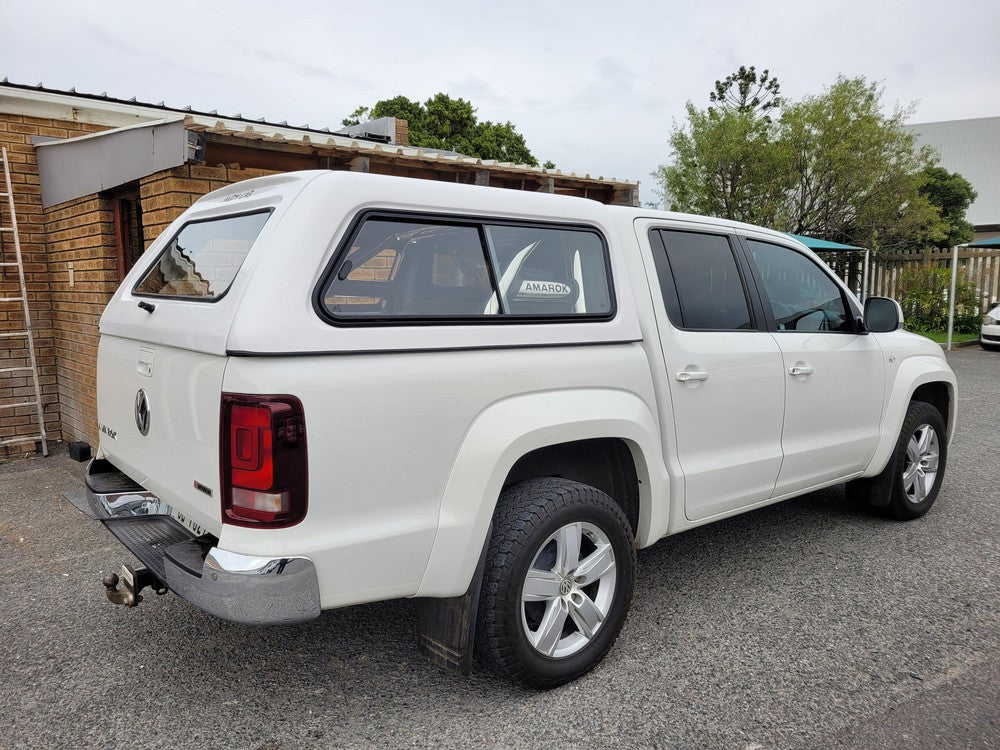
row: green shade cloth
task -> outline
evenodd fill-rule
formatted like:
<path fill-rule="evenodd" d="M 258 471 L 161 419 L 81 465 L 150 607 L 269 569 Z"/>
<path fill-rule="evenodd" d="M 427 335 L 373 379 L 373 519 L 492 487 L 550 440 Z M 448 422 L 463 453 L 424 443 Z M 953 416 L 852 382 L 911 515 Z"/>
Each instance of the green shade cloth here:
<path fill-rule="evenodd" d="M 859 251 L 864 250 L 864 248 L 838 243 L 821 239 L 803 236 L 790 233 L 785 233 L 789 236 L 801 242 L 809 248 L 815 251 Z"/>
<path fill-rule="evenodd" d="M 968 244 L 968 247 L 973 248 L 981 247 L 986 248 L 996 248 L 1000 247 L 1000 237 L 996 237 L 988 239 L 973 242 Z"/>

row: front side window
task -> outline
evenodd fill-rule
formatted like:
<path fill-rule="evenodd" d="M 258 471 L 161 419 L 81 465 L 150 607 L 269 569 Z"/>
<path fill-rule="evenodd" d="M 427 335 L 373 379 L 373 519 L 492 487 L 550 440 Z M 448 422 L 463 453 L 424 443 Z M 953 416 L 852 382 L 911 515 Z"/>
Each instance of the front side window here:
<path fill-rule="evenodd" d="M 351 236 L 346 250 L 342 249 L 319 294 L 321 310 L 338 320 L 391 322 L 395 319 L 465 319 L 502 320 L 611 315 L 613 308 L 605 245 L 596 231 L 582 229 L 498 224 L 472 221 L 452 224 L 446 220 L 418 220 L 374 215 L 364 220 Z"/>
<path fill-rule="evenodd" d="M 657 262 L 658 274 L 670 274 L 668 279 L 661 279 L 661 287 L 664 291 L 666 308 L 672 323 L 682 328 L 701 330 L 749 330 L 753 328 L 749 306 L 735 257 L 726 236 L 681 231 L 663 230 L 659 233 L 664 243 L 667 263 Z M 654 254 L 660 250 L 654 247 Z"/>
<path fill-rule="evenodd" d="M 133 292 L 138 295 L 179 297 L 211 300 L 221 297 L 229 288 L 250 249 L 270 215 L 270 210 L 256 213 L 191 222 L 185 225 L 177 232 L 134 288 Z"/>
<path fill-rule="evenodd" d="M 826 331 L 851 332 L 853 328 L 840 288 L 811 259 L 792 249 L 760 241 L 748 240 L 748 244 L 760 277 L 763 282 L 766 294 L 778 331 Z"/>

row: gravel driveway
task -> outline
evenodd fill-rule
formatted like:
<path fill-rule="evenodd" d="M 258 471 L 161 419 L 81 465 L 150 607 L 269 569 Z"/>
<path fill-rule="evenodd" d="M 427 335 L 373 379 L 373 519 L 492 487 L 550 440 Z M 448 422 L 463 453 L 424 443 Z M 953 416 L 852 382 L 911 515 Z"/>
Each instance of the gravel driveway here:
<path fill-rule="evenodd" d="M 173 597 L 151 595 L 134 611 L 112 606 L 105 600 L 99 578 L 124 560 L 124 551 L 105 530 L 62 497 L 80 490 L 83 467 L 61 455 L 0 465 L 0 747 L 250 748 L 412 746 L 745 748 L 1000 747 L 1000 440 L 1000 355 L 970 348 L 949 355 L 960 382 L 960 425 L 938 503 L 924 519 L 904 524 L 872 518 L 846 506 L 842 488 L 834 488 L 672 537 L 641 553 L 633 610 L 617 645 L 598 669 L 575 683 L 547 693 L 525 692 L 478 667 L 467 679 L 431 667 L 416 651 L 412 602 L 396 601 L 327 612 L 310 624 L 285 628 L 251 629 L 214 620 Z"/>

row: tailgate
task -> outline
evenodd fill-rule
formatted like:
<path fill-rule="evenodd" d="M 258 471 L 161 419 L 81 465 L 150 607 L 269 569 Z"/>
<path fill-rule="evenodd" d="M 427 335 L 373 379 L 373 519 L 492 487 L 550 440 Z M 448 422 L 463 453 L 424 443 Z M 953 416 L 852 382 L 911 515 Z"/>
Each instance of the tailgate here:
<path fill-rule="evenodd" d="M 195 523 L 216 536 L 221 533 L 219 445 L 220 397 L 227 357 L 197 352 L 105 334 L 100 339 L 98 358 L 98 418 L 101 434 L 101 453 L 115 466 L 173 508 L 176 516 Z"/>

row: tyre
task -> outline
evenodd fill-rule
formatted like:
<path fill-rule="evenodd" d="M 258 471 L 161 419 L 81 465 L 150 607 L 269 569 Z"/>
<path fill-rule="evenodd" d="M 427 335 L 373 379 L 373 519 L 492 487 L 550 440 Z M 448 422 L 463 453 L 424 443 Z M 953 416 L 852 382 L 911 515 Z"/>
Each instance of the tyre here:
<path fill-rule="evenodd" d="M 517 484 L 505 490 L 498 504 L 484 571 L 477 625 L 476 653 L 482 661 L 528 687 L 552 688 L 578 678 L 596 666 L 612 646 L 626 618 L 633 591 L 636 557 L 632 530 L 622 509 L 606 494 L 590 486 L 558 478 L 537 478 Z"/>
<path fill-rule="evenodd" d="M 980 341 L 980 345 L 983 350 L 990 351 L 1000 351 L 1000 344 L 990 344 Z"/>
<path fill-rule="evenodd" d="M 947 456 L 946 427 L 940 414 L 934 406 L 920 401 L 912 401 L 909 405 L 897 443 L 885 469 L 877 476 L 847 483 L 848 499 L 900 520 L 911 520 L 923 516 L 935 502 L 945 471 Z"/>

